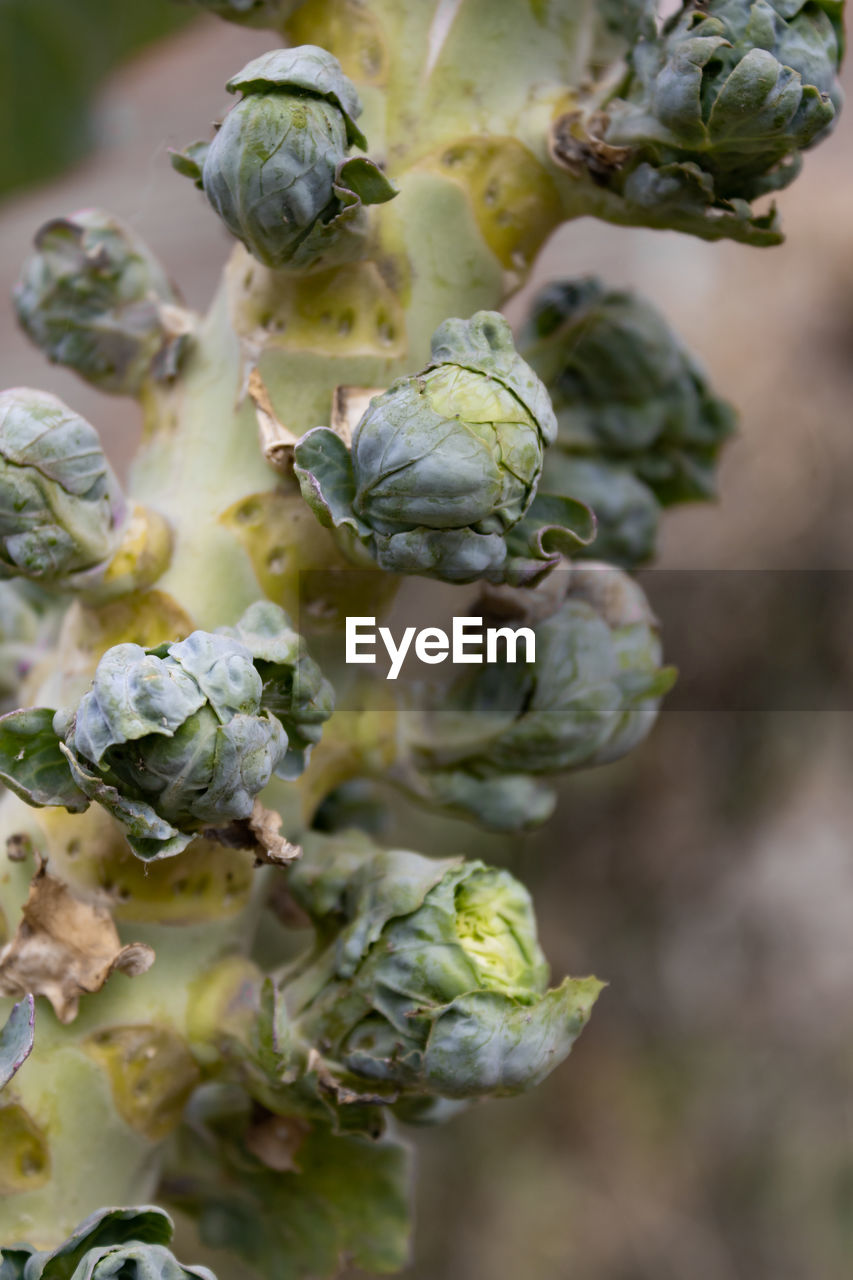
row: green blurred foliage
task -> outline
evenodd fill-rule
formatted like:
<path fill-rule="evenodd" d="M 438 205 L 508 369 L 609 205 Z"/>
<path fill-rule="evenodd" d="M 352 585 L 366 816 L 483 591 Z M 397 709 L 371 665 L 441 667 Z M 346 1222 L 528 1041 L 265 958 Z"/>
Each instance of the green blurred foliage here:
<path fill-rule="evenodd" d="M 0 0 L 0 83 L 2 87 L 0 118 L 0 195 L 49 178 L 83 157 L 94 142 L 90 107 L 103 78 L 120 61 L 151 42 L 181 27 L 192 15 L 185 8 L 165 0 Z"/>

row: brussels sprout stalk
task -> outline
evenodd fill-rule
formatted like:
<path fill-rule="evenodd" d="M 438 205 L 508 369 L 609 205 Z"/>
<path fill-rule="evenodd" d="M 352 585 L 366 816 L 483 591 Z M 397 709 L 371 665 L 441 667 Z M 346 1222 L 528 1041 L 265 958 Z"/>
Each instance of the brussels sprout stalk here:
<path fill-rule="evenodd" d="M 670 496 L 654 465 L 672 462 L 674 428 L 614 458 L 597 436 L 584 485 L 547 464 L 545 451 L 579 458 L 556 388 L 571 361 L 519 351 L 499 309 L 560 223 L 586 214 L 761 242 L 778 238 L 747 206 L 769 174 L 789 176 L 788 156 L 817 141 L 835 106 L 835 7 L 808 7 L 813 56 L 797 70 L 809 116 L 745 153 L 737 130 L 697 178 L 689 142 L 652 139 L 647 90 L 693 18 L 650 36 L 641 6 L 470 1 L 454 7 L 407 0 L 196 0 L 198 8 L 270 30 L 269 52 L 231 77 L 237 101 L 212 139 L 176 155 L 174 167 L 202 184 L 195 217 L 219 217 L 236 242 L 207 315 L 191 316 L 150 249 L 104 210 L 65 213 L 40 231 L 15 293 L 20 323 L 48 358 L 142 407 L 143 439 L 122 494 L 93 427 L 45 392 L 0 395 L 0 750 L 0 857 L 0 1120 L 0 1277 L 11 1280 L 200 1276 L 332 1277 L 345 1262 L 386 1274 L 407 1261 L 409 1161 L 400 1125 L 444 1118 L 472 1098 L 513 1094 L 535 1084 L 563 1059 L 588 1018 L 601 983 L 572 977 L 550 990 L 527 891 L 505 871 L 468 859 L 382 850 L 351 830 L 320 840 L 313 820 L 348 813 L 344 784 L 367 777 L 492 829 L 544 820 L 553 802 L 541 779 L 619 757 L 647 733 L 670 681 L 655 621 L 638 587 L 618 571 L 615 593 L 575 560 L 596 550 L 597 524 L 631 553 L 605 555 L 631 565 Z M 453 583 L 453 600 L 524 601 L 549 658 L 520 688 L 506 668 L 447 690 L 445 718 L 386 694 L 359 710 L 331 700 L 354 682 L 326 643 L 357 612 L 385 618 L 404 578 L 421 575 Z M 638 348 L 658 355 L 643 404 L 625 393 L 604 406 L 627 432 L 673 398 L 692 429 L 714 399 L 687 358 L 639 305 L 602 345 L 629 368 Z M 788 58 L 799 14 L 729 1 L 707 6 L 744 62 L 761 23 L 768 58 Z M 204 1265 L 178 1263 L 156 1196 L 196 1221 Z M 602 398 L 595 380 L 578 384 L 577 420 L 601 422 Z M 699 460 L 706 481 L 730 419 L 719 408 Z M 277 839 L 307 850 L 291 871 L 257 856 Z M 367 406 L 351 434 L 333 408 L 348 397 Z M 21 995 L 35 997 L 34 1041 L 22 1021 Z M 676 165 L 676 200 L 660 196 Z M 625 533 L 632 502 L 642 531 Z M 650 37 L 652 69 L 635 52 Z"/>

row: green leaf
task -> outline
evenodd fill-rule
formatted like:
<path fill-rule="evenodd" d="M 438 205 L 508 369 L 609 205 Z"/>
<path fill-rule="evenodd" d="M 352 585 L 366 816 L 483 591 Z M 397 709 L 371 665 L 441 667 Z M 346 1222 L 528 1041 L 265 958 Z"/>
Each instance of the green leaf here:
<path fill-rule="evenodd" d="M 272 978 L 266 978 L 261 989 L 260 1006 L 255 1027 L 255 1053 L 258 1066 L 271 1081 L 280 1080 L 289 1066 L 292 1052 L 292 1035 L 284 1002 Z"/>
<path fill-rule="evenodd" d="M 191 179 L 197 187 L 202 188 L 202 175 L 205 159 L 211 143 L 204 141 L 197 141 L 188 145 L 181 151 L 174 149 L 169 149 L 169 156 L 172 167 L 178 173 Z"/>
<path fill-rule="evenodd" d="M 395 197 L 398 193 L 399 189 L 374 162 L 365 157 L 353 157 L 343 162 L 339 167 L 336 176 L 336 183 L 347 188 L 354 193 L 362 204 L 369 205 L 384 203 Z"/>
<path fill-rule="evenodd" d="M 533 370 L 516 350 L 512 332 L 506 319 L 498 312 L 480 311 L 468 320 L 449 318 L 437 328 L 431 340 L 431 365 L 449 364 L 480 372 L 501 382 L 532 415 L 545 442 L 550 444 L 556 436 L 557 424 L 546 388 Z"/>
<path fill-rule="evenodd" d="M 310 431 L 298 441 L 294 453 L 294 468 L 303 496 L 321 523 L 329 528 L 348 524 L 361 535 L 360 523 L 352 510 L 356 494 L 356 485 L 350 452 L 343 440 L 329 428 L 319 427 Z"/>
<path fill-rule="evenodd" d="M 28 1246 L 19 1246 L 14 1248 L 0 1249 L 0 1280 L 24 1280 L 24 1271 L 26 1264 L 36 1251 Z"/>
<path fill-rule="evenodd" d="M 288 49 L 275 49 L 252 60 L 236 75 L 227 82 L 226 87 L 232 93 L 240 92 L 244 95 L 261 94 L 291 89 L 323 98 L 338 108 L 344 117 L 349 145 L 356 145 L 365 150 L 368 142 L 355 123 L 355 118 L 361 114 L 362 106 L 354 85 L 343 72 L 337 59 L 326 50 L 314 45 L 304 45 Z"/>
<path fill-rule="evenodd" d="M 34 1025 L 35 1009 L 33 996 L 29 994 L 23 1000 L 14 1005 L 8 1020 L 0 1032 L 0 1091 L 7 1084 L 20 1068 L 32 1050 L 34 1041 Z"/>
<path fill-rule="evenodd" d="M 0 1280 L 112 1280 L 120 1276 L 124 1280 L 217 1280 L 206 1267 L 182 1267 L 167 1247 L 173 1235 L 173 1224 L 168 1215 L 158 1208 L 144 1206 L 137 1208 L 110 1208 L 100 1210 L 84 1221 L 63 1244 L 50 1253 L 29 1252 L 26 1247 L 2 1252 L 3 1262 L 0 1268 Z"/>
<path fill-rule="evenodd" d="M 0 718 L 0 781 L 17 796 L 34 807 L 61 806 L 72 812 L 83 812 L 90 802 L 80 787 L 75 782 L 63 752 L 60 740 L 53 729 L 54 710 L 45 708 L 34 708 L 12 712 Z"/>
<path fill-rule="evenodd" d="M 176 661 L 160 658 L 131 642 L 110 647 L 98 663 L 92 687 L 80 700 L 73 731 L 73 747 L 91 761 L 98 764 L 107 750 L 115 745 L 138 740 L 150 734 L 172 737 L 190 716 L 204 705 L 206 698 L 195 679 Z"/>
<path fill-rule="evenodd" d="M 418 778 L 418 791 L 441 808 L 473 820 L 490 830 L 514 832 L 539 825 L 551 817 L 557 801 L 554 791 L 535 778 L 522 774 L 504 774 L 498 777 L 482 778 L 462 770 L 437 770 Z"/>
<path fill-rule="evenodd" d="M 534 1004 L 522 1004 L 496 992 L 478 991 L 457 999 L 438 1017 L 431 1031 L 424 1059 L 425 1076 L 437 1090 L 447 1097 L 464 1097 L 487 1093 L 493 1096 L 511 1095 L 541 1082 L 568 1053 L 589 1019 L 594 1004 L 604 984 L 592 977 L 581 979 L 569 978 Z"/>
<path fill-rule="evenodd" d="M 183 851 L 193 838 L 193 834 L 182 833 L 160 817 L 151 806 L 142 801 L 127 799 L 113 786 L 108 783 L 99 775 L 86 769 L 65 744 L 61 742 L 60 750 L 66 759 L 75 783 L 88 799 L 96 801 L 123 825 L 128 843 L 133 852 L 145 862 L 172 856 Z"/>
<path fill-rule="evenodd" d="M 406 1145 L 389 1139 L 377 1142 L 316 1129 L 305 1138 L 295 1153 L 295 1170 L 276 1173 L 243 1160 L 238 1168 L 196 1179 L 181 1179 L 182 1189 L 175 1203 L 197 1216 L 203 1242 L 238 1254 L 266 1280 L 331 1280 L 346 1262 L 369 1272 L 391 1274 L 404 1266 L 408 1258 L 410 1222 L 409 1202 L 410 1154 Z"/>
<path fill-rule="evenodd" d="M 513 585 L 533 584 L 558 563 L 562 557 L 570 557 L 593 542 L 596 532 L 596 517 L 588 506 L 572 498 L 555 495 L 537 494 L 526 514 L 507 534 L 506 541 L 508 554 L 505 580 Z"/>
<path fill-rule="evenodd" d="M 262 681 L 253 664 L 251 652 L 232 637 L 200 631 L 196 631 L 184 640 L 169 645 L 168 654 L 195 682 L 221 723 L 225 724 L 237 715 L 253 715 L 259 710 L 262 690 Z M 191 706 L 184 718 L 198 707 Z"/>
<path fill-rule="evenodd" d="M 355 973 L 358 963 L 380 936 L 386 924 L 392 919 L 409 915 L 422 906 L 428 893 L 439 884 L 448 873 L 462 866 L 461 858 L 431 859 L 403 850 L 382 850 L 360 867 L 353 876 L 347 891 L 347 909 L 352 921 L 339 935 L 336 946 L 336 966 L 339 976 L 348 977 Z"/>

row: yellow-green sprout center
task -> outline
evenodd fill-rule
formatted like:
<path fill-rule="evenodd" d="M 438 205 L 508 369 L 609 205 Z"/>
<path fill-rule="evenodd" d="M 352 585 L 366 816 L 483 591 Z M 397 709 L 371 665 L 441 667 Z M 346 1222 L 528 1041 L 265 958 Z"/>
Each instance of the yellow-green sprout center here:
<path fill-rule="evenodd" d="M 524 1000 L 531 1000 L 543 991 L 547 981 L 547 967 L 537 941 L 535 920 L 529 896 L 520 884 L 504 871 L 484 869 L 476 872 L 458 886 L 455 897 L 456 931 L 459 942 L 475 970 L 481 988 Z"/>

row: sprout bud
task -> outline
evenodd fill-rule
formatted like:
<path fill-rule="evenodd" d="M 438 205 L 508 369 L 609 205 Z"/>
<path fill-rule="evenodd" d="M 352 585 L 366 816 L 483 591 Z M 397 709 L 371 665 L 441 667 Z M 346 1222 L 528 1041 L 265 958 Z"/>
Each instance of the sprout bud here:
<path fill-rule="evenodd" d="M 290 1042 L 322 1046 L 323 1065 L 312 1067 L 337 1080 L 341 1089 L 370 1089 L 381 1099 L 468 1098 L 517 1094 L 544 1078 L 567 1054 L 586 1021 L 601 985 L 595 979 L 567 980 L 558 988 L 547 991 L 547 966 L 538 943 L 532 906 L 526 890 L 507 872 L 457 858 L 434 860 L 409 852 L 379 850 L 364 839 L 343 837 L 313 844 L 291 874 L 291 889 L 329 944 L 312 969 L 282 988 L 283 1004 L 291 1009 Z"/>
<path fill-rule="evenodd" d="M 721 448 L 736 426 L 733 408 L 713 393 L 701 368 L 656 309 L 643 298 L 627 290 L 609 289 L 595 277 L 550 284 L 535 297 L 524 335 L 524 354 L 548 386 L 558 421 L 556 446 L 547 458 L 541 489 L 570 496 L 592 507 L 599 525 L 592 555 L 630 566 L 653 555 L 661 506 L 713 497 L 715 490 L 715 468 Z"/>
<path fill-rule="evenodd" d="M 328 428 L 310 431 L 295 448 L 295 467 L 304 496 L 322 522 L 354 535 L 384 569 L 456 581 L 541 574 L 552 561 L 540 538 L 543 524 L 573 547 L 591 534 L 588 511 L 570 502 L 540 518 L 534 499 L 542 469 L 545 446 L 556 437 L 556 422 L 544 385 L 515 350 L 509 325 L 499 313 L 479 312 L 468 321 L 448 320 L 433 334 L 431 362 L 421 373 L 400 379 L 372 401 L 353 432 L 351 450 Z"/>
<path fill-rule="evenodd" d="M 95 800 L 123 824 L 131 850 L 145 860 L 180 853 L 205 826 L 217 829 L 250 818 L 256 797 L 275 773 L 291 779 L 304 768 L 311 748 L 332 708 L 332 689 L 302 649 L 282 610 L 266 602 L 250 609 L 230 635 L 196 631 L 183 641 L 148 650 L 130 642 L 109 648 L 97 666 L 92 687 L 76 708 L 53 713 L 47 709 L 15 712 L 0 719 L 0 780 L 33 805 L 62 805 L 72 811 L 82 811 Z"/>
<path fill-rule="evenodd" d="M 675 669 L 662 666 L 658 626 L 641 588 L 629 576 L 610 566 L 590 563 L 576 566 L 564 574 L 568 590 L 563 603 L 547 619 L 534 623 L 537 663 L 524 667 L 506 662 L 483 668 L 452 686 L 440 700 L 442 706 L 409 730 L 413 774 L 407 783 L 412 793 L 498 829 L 512 829 L 538 821 L 550 812 L 534 777 L 606 763 L 623 756 L 646 737 L 655 721 L 661 698 L 674 683 Z"/>
<path fill-rule="evenodd" d="M 315 45 L 294 48 L 275 50 L 252 61 L 226 85 L 230 92 L 242 92 L 242 100 L 229 112 L 210 144 L 195 144 L 172 157 L 175 169 L 196 181 L 228 229 L 260 261 L 270 268 L 303 271 L 325 268 L 361 254 L 366 230 L 363 206 L 390 200 L 397 191 L 376 165 L 366 158 L 347 158 L 352 144 L 366 149 L 367 141 L 354 123 L 362 108 L 356 90 L 333 56 Z"/>
<path fill-rule="evenodd" d="M 189 340 L 193 316 L 183 309 L 159 262 L 130 228 L 102 210 L 88 209 L 66 218 L 53 220 L 42 227 L 35 237 L 36 253 L 27 261 L 13 296 L 19 323 L 33 342 L 54 362 L 71 368 L 87 381 L 107 392 L 137 396 L 148 380 L 174 378 Z"/>
<path fill-rule="evenodd" d="M 625 148 L 625 156 L 612 177 L 627 202 L 671 217 L 671 225 L 705 210 L 743 220 L 749 216 L 749 201 L 787 185 L 799 171 L 800 153 L 820 140 L 831 127 L 843 99 L 837 78 L 842 46 L 839 5 L 833 0 L 688 0 L 658 33 L 649 13 L 629 57 L 629 74 L 604 114 L 601 138 L 608 148 Z"/>

